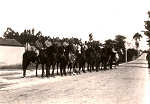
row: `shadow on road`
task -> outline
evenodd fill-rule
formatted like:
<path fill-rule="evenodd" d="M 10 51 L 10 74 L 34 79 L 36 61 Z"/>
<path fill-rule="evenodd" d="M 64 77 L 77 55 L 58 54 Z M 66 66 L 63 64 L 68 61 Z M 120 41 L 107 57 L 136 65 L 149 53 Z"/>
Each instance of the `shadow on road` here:
<path fill-rule="evenodd" d="M 130 64 L 148 64 L 146 63 L 127 63 Z"/>
<path fill-rule="evenodd" d="M 143 66 L 133 66 L 129 65 L 127 66 L 120 66 L 120 68 L 147 68 L 149 67 Z"/>
<path fill-rule="evenodd" d="M 16 83 L 7 84 L 1 83 L 0 85 L 0 89 L 5 88 L 10 85 L 14 84 Z"/>
<path fill-rule="evenodd" d="M 16 79 L 21 79 L 21 77 L 3 77 L 3 79 L 11 80 Z"/>
<path fill-rule="evenodd" d="M 0 74 L 0 76 L 8 76 L 12 75 L 21 74 L 20 72 L 15 72 L 11 73 L 4 73 Z"/>

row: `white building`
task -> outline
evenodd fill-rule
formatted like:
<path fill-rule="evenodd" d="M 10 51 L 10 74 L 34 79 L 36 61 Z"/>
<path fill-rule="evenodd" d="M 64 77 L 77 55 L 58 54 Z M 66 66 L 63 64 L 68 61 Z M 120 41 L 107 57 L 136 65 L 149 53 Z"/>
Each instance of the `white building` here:
<path fill-rule="evenodd" d="M 14 39 L 6 39 L 0 38 L 0 66 L 4 66 L 15 65 L 22 64 L 22 56 L 25 51 L 25 49 L 23 45 L 22 45 Z"/>

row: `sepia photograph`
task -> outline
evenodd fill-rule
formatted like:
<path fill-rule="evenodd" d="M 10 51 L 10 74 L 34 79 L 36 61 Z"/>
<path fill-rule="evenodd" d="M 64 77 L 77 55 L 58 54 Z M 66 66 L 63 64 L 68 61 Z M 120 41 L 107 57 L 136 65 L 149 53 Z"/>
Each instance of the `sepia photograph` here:
<path fill-rule="evenodd" d="M 150 104 L 150 0 L 0 0 L 0 104 Z"/>

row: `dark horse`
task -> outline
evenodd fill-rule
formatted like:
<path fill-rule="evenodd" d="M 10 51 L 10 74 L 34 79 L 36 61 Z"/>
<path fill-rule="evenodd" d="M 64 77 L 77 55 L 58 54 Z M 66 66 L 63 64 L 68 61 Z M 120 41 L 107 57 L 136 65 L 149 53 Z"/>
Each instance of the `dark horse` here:
<path fill-rule="evenodd" d="M 64 46 L 60 46 L 56 49 L 58 49 L 57 54 L 56 58 L 57 56 L 57 76 L 59 74 L 58 72 L 58 68 L 60 65 L 60 72 L 61 76 L 68 74 L 66 72 L 66 67 L 68 63 L 67 58 L 65 54 L 65 47 Z"/>
<path fill-rule="evenodd" d="M 58 48 L 57 55 L 57 75 L 59 75 L 59 71 L 58 70 L 60 66 L 60 64 L 62 60 L 62 56 L 64 53 L 64 47 L 62 46 L 58 46 L 57 50 Z"/>
<path fill-rule="evenodd" d="M 55 66 L 57 62 L 57 56 L 58 48 L 55 44 L 51 45 L 53 46 L 47 47 L 46 52 L 47 57 L 46 64 L 46 77 L 49 77 L 50 75 L 50 69 L 52 65 L 52 76 L 54 76 L 54 74 Z"/>
<path fill-rule="evenodd" d="M 108 66 L 111 70 L 112 68 L 113 62 L 115 58 L 115 54 L 112 50 L 112 48 L 108 47 L 104 47 L 102 50 L 102 65 L 104 69 L 107 69 Z"/>
<path fill-rule="evenodd" d="M 47 61 L 47 57 L 45 51 L 46 50 L 39 50 L 39 55 L 36 55 L 38 54 L 34 51 L 26 51 L 23 55 L 22 67 L 23 69 L 23 77 L 27 76 L 26 75 L 26 70 L 29 65 L 31 62 L 36 64 L 36 75 L 37 77 L 37 72 L 39 64 L 43 65 L 42 66 L 42 75 L 41 75 L 43 78 L 44 74 L 44 65 L 45 65 Z"/>
<path fill-rule="evenodd" d="M 31 62 L 34 63 L 38 61 L 37 53 L 36 53 L 33 51 L 25 51 L 25 53 L 23 55 L 22 67 L 23 69 L 23 77 L 27 76 L 26 75 L 26 70 L 29 65 Z"/>
<path fill-rule="evenodd" d="M 94 48 L 93 47 L 89 47 L 86 51 L 86 59 L 88 66 L 87 65 L 87 70 L 91 72 L 93 69 L 94 71 L 94 67 L 96 60 L 96 52 Z"/>
<path fill-rule="evenodd" d="M 46 50 L 39 50 L 38 61 L 37 59 L 36 68 L 36 77 L 37 75 L 37 70 L 40 63 L 42 66 L 42 75 L 40 76 L 44 77 L 45 72 L 44 71 L 44 67 L 47 62 L 47 59 Z"/>
<path fill-rule="evenodd" d="M 80 74 L 80 72 L 81 68 L 84 74 L 85 72 L 85 68 L 86 58 L 85 49 L 81 44 L 81 53 L 77 53 L 77 59 L 76 60 L 79 65 L 79 69 L 78 73 Z"/>
<path fill-rule="evenodd" d="M 96 60 L 95 65 L 96 67 L 96 71 L 100 71 L 98 70 L 102 69 L 102 49 L 99 47 L 97 47 L 96 52 L 96 59 L 95 57 Z"/>
<path fill-rule="evenodd" d="M 64 54 L 63 52 L 60 56 L 60 72 L 61 76 L 68 74 L 66 72 L 66 67 L 68 63 L 67 60 L 67 58 Z"/>

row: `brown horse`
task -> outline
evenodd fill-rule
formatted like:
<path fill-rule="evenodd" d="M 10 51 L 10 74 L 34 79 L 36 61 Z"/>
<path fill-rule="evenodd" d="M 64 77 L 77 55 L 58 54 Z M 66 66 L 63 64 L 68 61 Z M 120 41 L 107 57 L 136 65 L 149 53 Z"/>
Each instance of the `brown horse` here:
<path fill-rule="evenodd" d="M 27 67 L 31 64 L 29 63 L 35 63 L 36 65 L 36 77 L 38 74 L 37 72 L 38 68 L 38 67 L 41 63 L 42 67 L 42 72 L 41 76 L 44 77 L 44 72 L 45 74 L 44 70 L 44 66 L 47 62 L 47 56 L 45 50 L 40 50 L 38 55 L 35 51 L 26 51 L 23 55 L 22 67 L 23 69 L 23 77 L 27 76 L 26 75 L 26 71 Z"/>
<path fill-rule="evenodd" d="M 56 45 L 53 45 L 49 47 L 46 49 L 47 60 L 46 63 L 46 77 L 49 77 L 50 75 L 50 69 L 52 65 L 52 76 L 54 76 L 55 64 L 56 66 L 57 60 L 57 53 L 58 49 Z"/>
<path fill-rule="evenodd" d="M 38 59 L 37 54 L 33 51 L 25 51 L 23 55 L 22 67 L 23 69 L 23 77 L 27 76 L 26 75 L 26 70 L 28 66 L 29 66 L 31 62 L 34 63 L 38 61 Z"/>

